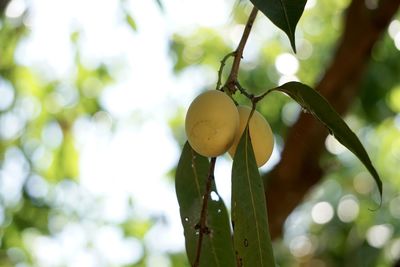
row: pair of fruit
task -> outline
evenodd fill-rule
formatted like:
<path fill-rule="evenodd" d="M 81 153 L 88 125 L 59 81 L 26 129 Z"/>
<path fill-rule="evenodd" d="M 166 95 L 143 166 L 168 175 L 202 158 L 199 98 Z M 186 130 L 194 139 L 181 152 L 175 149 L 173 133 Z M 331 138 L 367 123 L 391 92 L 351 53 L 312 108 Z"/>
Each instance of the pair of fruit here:
<path fill-rule="evenodd" d="M 189 144 L 198 153 L 206 157 L 216 157 L 228 151 L 233 159 L 236 149 L 246 125 L 251 112 L 251 108 L 244 106 L 238 106 L 237 108 L 231 98 L 221 91 L 213 90 L 204 92 L 195 98 L 188 109 L 185 122 L 185 128 Z M 249 122 L 249 126 L 250 136 L 257 164 L 260 167 L 265 164 L 270 157 L 272 153 L 274 142 L 272 131 L 268 123 L 262 115 L 255 110 Z"/>

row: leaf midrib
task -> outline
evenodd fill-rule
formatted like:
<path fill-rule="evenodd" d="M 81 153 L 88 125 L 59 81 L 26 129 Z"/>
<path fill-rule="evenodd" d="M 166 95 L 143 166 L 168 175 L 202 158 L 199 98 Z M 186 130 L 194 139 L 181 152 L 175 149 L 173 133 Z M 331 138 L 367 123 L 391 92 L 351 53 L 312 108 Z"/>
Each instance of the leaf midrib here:
<path fill-rule="evenodd" d="M 261 260 L 261 265 L 264 266 L 263 263 L 262 257 L 263 257 L 261 249 L 261 241 L 260 237 L 259 228 L 255 206 L 253 194 L 251 186 L 250 177 L 249 165 L 248 152 L 248 141 L 250 137 L 249 136 L 249 130 L 247 130 L 246 133 L 247 137 L 246 135 L 245 151 L 246 151 L 245 155 L 247 180 L 249 187 L 249 188 L 251 199 L 252 206 L 255 219 L 256 230 L 257 234 L 258 248 Z"/>
<path fill-rule="evenodd" d="M 286 7 L 283 0 L 279 0 L 280 3 L 282 7 L 283 11 L 286 21 L 288 29 L 290 36 L 291 39 L 293 35 L 290 25 L 290 23 L 289 18 Z"/>
<path fill-rule="evenodd" d="M 191 154 L 192 168 L 195 180 L 197 192 L 198 192 L 198 195 L 201 200 L 202 197 L 199 183 L 198 179 L 199 180 L 197 172 L 196 164 L 195 159 L 196 155 L 194 153 L 192 148 L 191 150 Z"/>

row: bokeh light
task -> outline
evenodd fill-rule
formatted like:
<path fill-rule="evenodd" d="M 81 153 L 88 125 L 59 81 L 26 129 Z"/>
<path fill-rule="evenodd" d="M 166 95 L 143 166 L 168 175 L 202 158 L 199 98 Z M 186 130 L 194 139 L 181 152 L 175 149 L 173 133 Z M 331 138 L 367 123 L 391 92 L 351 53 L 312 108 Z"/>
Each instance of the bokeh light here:
<path fill-rule="evenodd" d="M 365 172 L 362 172 L 360 173 L 354 177 L 353 182 L 354 189 L 359 193 L 362 194 L 368 194 L 372 191 L 374 186 L 373 181 L 369 174 Z"/>
<path fill-rule="evenodd" d="M 284 53 L 277 56 L 275 63 L 276 69 L 283 75 L 291 76 L 292 75 L 296 74 L 299 68 L 299 63 L 296 57 L 291 54 L 287 53 Z"/>
<path fill-rule="evenodd" d="M 380 225 L 375 225 L 371 227 L 367 230 L 366 237 L 367 240 L 370 245 L 374 247 L 379 248 L 383 247 L 389 240 L 392 236 L 393 230 L 392 226 L 387 224 L 382 224 Z"/>
<path fill-rule="evenodd" d="M 325 224 L 327 223 L 333 218 L 334 214 L 334 210 L 332 206 L 329 202 L 323 201 L 319 202 L 314 205 L 311 211 L 311 215 L 314 222 L 318 224 Z"/>
<path fill-rule="evenodd" d="M 296 257 L 301 258 L 311 254 L 313 252 L 314 248 L 314 247 L 311 240 L 308 236 L 304 235 L 302 235 L 296 237 L 292 239 L 289 246 L 290 248 L 290 252 Z"/>
<path fill-rule="evenodd" d="M 328 151 L 333 154 L 337 155 L 341 154 L 347 150 L 346 146 L 345 148 L 341 143 L 339 143 L 333 135 L 328 135 L 325 141 L 325 146 Z"/>
<path fill-rule="evenodd" d="M 346 195 L 341 198 L 341 199 L 338 205 L 337 210 L 337 214 L 340 220 L 347 223 L 355 220 L 357 217 L 359 213 L 359 205 L 358 201 L 356 197 L 352 195 Z"/>

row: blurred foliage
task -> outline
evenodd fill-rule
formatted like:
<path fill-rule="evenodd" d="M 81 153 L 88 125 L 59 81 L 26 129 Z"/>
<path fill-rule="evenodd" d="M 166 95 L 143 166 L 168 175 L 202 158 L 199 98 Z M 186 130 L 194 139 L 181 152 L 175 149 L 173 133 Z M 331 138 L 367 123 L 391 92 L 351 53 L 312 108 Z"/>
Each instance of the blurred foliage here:
<path fill-rule="evenodd" d="M 393 266 L 400 257 L 400 175 L 398 168 L 400 161 L 400 56 L 399 48 L 395 46 L 394 37 L 385 32 L 382 38 L 373 49 L 372 56 L 361 81 L 359 96 L 345 119 L 361 139 L 381 176 L 384 184 L 384 197 L 382 207 L 376 210 L 379 198 L 371 178 L 362 167 L 360 162 L 332 138 L 327 139 L 328 152 L 321 160 L 321 166 L 328 171 L 322 182 L 312 189 L 308 196 L 286 221 L 284 239 L 275 241 L 274 250 L 279 266 L 316 266 L 320 267 L 347 266 Z M 299 64 L 299 69 L 291 79 L 297 79 L 309 85 L 315 85 L 321 78 L 330 61 L 343 27 L 343 12 L 350 1 L 308 1 L 314 6 L 306 10 L 299 23 L 297 36 L 298 52 L 295 56 Z M 245 51 L 239 75 L 239 82 L 252 93 L 259 93 L 276 86 L 281 82 L 285 75 L 279 72 L 276 59 L 281 55 L 291 53 L 289 44 L 278 30 L 274 29 L 266 19 L 260 16 L 256 22 L 252 35 L 254 39 L 250 39 Z M 172 37 L 170 48 L 175 60 L 175 70 L 178 75 L 195 66 L 211 68 L 216 72 L 219 66 L 217 59 L 221 60 L 224 55 L 235 49 L 236 45 L 230 36 L 232 29 L 222 28 L 218 29 L 200 29 L 191 33 L 177 34 Z M 279 144 L 301 111 L 299 107 L 281 94 L 274 93 L 270 95 L 257 106 L 258 110 L 262 112 L 270 123 Z M 233 18 L 234 22 L 244 25 L 249 8 L 242 2 L 237 5 Z M 230 68 L 228 63 L 224 70 L 223 80 L 227 78 Z M 246 101 L 241 95 L 234 95 L 240 104 Z M 272 206 L 280 203 L 267 203 Z M 180 111 L 178 117 L 182 116 Z"/>
<path fill-rule="evenodd" d="M 36 69 L 21 64 L 15 59 L 18 47 L 30 33 L 25 21 L 30 11 L 26 11 L 19 17 L 6 17 L 1 9 L 0 26 L 0 266 L 39 266 L 35 253 L 35 242 L 48 242 L 51 249 L 51 241 L 47 237 L 55 238 L 61 235 L 63 229 L 77 222 L 84 224 L 93 223 L 104 225 L 111 224 L 106 221 L 100 221 L 96 218 L 91 219 L 90 211 L 94 205 L 99 205 L 99 200 L 93 200 L 78 186 L 79 164 L 78 145 L 74 131 L 77 122 L 83 118 L 99 119 L 103 112 L 99 100 L 102 89 L 114 82 L 107 65 L 101 64 L 93 68 L 84 65 L 80 57 L 78 44 L 80 32 L 72 32 L 70 40 L 76 49 L 73 76 L 68 79 L 49 79 Z M 127 238 L 141 240 L 152 225 L 151 220 L 138 222 L 133 220 L 114 226 L 123 229 L 123 235 Z M 134 19 L 127 14 L 127 23 L 134 28 Z M 182 262 L 182 257 L 173 254 L 175 262 Z M 86 245 L 89 250 L 93 246 L 90 239 Z M 142 261 L 146 263 L 145 252 Z M 74 203 L 81 203 L 78 208 Z"/>

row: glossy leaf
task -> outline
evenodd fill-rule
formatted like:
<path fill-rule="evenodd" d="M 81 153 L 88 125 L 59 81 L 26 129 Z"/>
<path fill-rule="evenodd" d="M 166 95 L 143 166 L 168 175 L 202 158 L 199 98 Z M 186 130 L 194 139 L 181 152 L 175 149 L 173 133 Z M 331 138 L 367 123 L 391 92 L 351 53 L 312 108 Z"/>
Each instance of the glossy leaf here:
<path fill-rule="evenodd" d="M 305 109 L 318 119 L 328 128 L 330 133 L 343 145 L 356 155 L 365 166 L 373 177 L 378 187 L 381 198 L 382 196 L 382 182 L 365 149 L 356 135 L 349 127 L 335 110 L 331 106 L 326 99 L 313 89 L 306 85 L 298 82 L 289 82 L 275 89 L 286 93 L 301 105 L 303 109 Z"/>
<path fill-rule="evenodd" d="M 196 153 L 187 142 L 184 147 L 177 167 L 175 184 L 177 197 L 179 202 L 181 219 L 184 230 L 186 249 L 189 260 L 192 266 L 196 258 L 199 235 L 199 225 L 202 206 L 210 164 L 208 159 Z M 207 219 L 207 225 L 209 232 L 204 234 L 201 251 L 200 266 L 224 266 L 231 267 L 236 266 L 230 227 L 228 213 L 221 197 L 218 194 L 213 180 L 211 189 L 212 191 L 208 202 Z"/>
<path fill-rule="evenodd" d="M 242 136 L 240 141 L 234 158 L 232 170 L 232 221 L 234 228 L 234 244 L 238 261 L 240 266 L 258 266 L 271 267 L 275 266 L 270 235 L 269 232 L 268 221 L 263 183 L 257 167 L 248 129 L 247 127 Z"/>
<path fill-rule="evenodd" d="M 278 27 L 286 33 L 289 38 L 292 48 L 296 53 L 295 38 L 295 29 L 298 22 L 304 10 L 306 0 L 251 0 L 252 3 L 261 11 Z"/>

